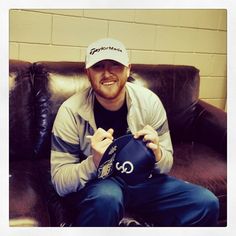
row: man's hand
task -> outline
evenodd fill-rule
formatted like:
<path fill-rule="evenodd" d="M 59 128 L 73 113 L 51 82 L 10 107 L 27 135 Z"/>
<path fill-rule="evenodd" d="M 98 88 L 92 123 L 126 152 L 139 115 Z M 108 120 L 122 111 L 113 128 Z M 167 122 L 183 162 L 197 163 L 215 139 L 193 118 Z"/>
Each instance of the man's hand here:
<path fill-rule="evenodd" d="M 143 129 L 139 131 L 134 134 L 134 138 L 136 138 L 136 139 L 142 136 L 143 136 L 143 141 L 148 143 L 145 145 L 152 150 L 156 158 L 156 161 L 160 161 L 162 157 L 162 153 L 160 148 L 159 145 L 159 138 L 158 134 L 150 125 L 146 125 Z"/>
<path fill-rule="evenodd" d="M 113 136 L 114 130 L 112 129 L 110 129 L 106 131 L 104 129 L 100 128 L 98 128 L 96 132 L 95 132 L 93 136 L 87 136 L 87 138 L 89 138 L 91 142 L 92 154 L 94 163 L 97 168 L 103 155 L 106 150 L 113 140 Z"/>

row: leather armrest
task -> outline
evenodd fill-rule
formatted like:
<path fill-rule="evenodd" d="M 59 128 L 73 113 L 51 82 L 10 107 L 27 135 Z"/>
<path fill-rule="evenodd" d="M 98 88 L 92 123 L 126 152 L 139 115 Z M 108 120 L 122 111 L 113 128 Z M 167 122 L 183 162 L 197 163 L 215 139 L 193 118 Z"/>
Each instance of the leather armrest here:
<path fill-rule="evenodd" d="M 37 164 L 41 179 L 42 184 L 41 185 L 43 189 L 45 199 L 50 217 L 50 222 L 51 226 L 56 227 L 61 226 L 59 227 L 64 227 L 72 225 L 71 224 L 71 220 L 72 218 L 71 213 L 67 208 L 63 200 L 65 198 L 59 196 L 53 186 L 52 181 L 51 183 L 50 164 L 50 160 L 48 159 L 39 159 L 41 160 L 37 160 Z"/>
<path fill-rule="evenodd" d="M 196 111 L 195 109 L 196 114 L 194 123 L 193 132 L 193 141 L 196 141 L 207 145 L 222 153 L 226 156 L 227 152 L 227 113 L 220 109 L 201 100 L 200 99 L 196 105 Z"/>
<path fill-rule="evenodd" d="M 44 200 L 42 190 L 41 192 L 41 187 L 39 183 L 33 174 L 26 171 L 18 170 L 11 170 L 9 178 L 9 214 L 10 226 L 50 226 L 48 211 Z"/>

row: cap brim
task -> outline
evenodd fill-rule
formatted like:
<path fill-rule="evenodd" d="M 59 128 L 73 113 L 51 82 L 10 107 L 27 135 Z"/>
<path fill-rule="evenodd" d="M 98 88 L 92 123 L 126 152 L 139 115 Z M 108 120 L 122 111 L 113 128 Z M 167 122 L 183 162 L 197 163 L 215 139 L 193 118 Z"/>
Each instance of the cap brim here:
<path fill-rule="evenodd" d="M 97 63 L 104 60 L 112 60 L 117 62 L 127 67 L 129 66 L 129 61 L 127 60 L 122 60 L 120 56 L 116 56 L 112 55 L 112 56 L 109 54 L 105 55 L 103 55 L 92 60 L 88 63 L 86 63 L 86 69 L 90 68 L 91 67 Z"/>

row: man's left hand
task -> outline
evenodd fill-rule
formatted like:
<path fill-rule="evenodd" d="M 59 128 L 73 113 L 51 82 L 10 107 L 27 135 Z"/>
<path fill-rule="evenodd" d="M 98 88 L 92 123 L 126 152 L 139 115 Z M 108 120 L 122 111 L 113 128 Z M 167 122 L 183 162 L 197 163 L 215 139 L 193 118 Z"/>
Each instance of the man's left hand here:
<path fill-rule="evenodd" d="M 138 131 L 134 134 L 134 138 L 139 138 L 143 136 L 143 141 L 147 143 L 146 146 L 152 150 L 156 158 L 156 161 L 160 161 L 162 157 L 162 153 L 160 148 L 159 145 L 159 138 L 158 134 L 155 129 L 153 129 L 150 125 L 146 125 L 142 130 Z"/>

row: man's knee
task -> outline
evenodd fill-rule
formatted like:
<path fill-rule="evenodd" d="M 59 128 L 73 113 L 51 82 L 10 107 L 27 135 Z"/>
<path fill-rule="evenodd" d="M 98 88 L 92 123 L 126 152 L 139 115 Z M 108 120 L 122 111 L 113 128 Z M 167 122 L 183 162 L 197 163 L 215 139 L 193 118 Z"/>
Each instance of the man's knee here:
<path fill-rule="evenodd" d="M 109 180 L 105 180 L 97 183 L 97 181 L 88 186 L 83 193 L 82 199 L 78 202 L 77 207 L 75 214 L 75 219 L 72 226 L 117 226 L 119 222 L 123 215 L 123 193 L 121 188 L 116 184 Z"/>
<path fill-rule="evenodd" d="M 205 192 L 204 196 L 202 196 L 203 207 L 205 207 L 206 212 L 207 210 L 208 216 L 209 214 L 212 215 L 214 217 L 218 217 L 219 207 L 219 201 L 217 197 L 211 192 L 207 190 L 205 190 Z"/>
<path fill-rule="evenodd" d="M 92 202 L 94 209 L 101 210 L 115 210 L 119 211 L 122 207 L 123 209 L 123 194 L 121 188 L 115 185 L 106 184 L 102 184 L 94 190 L 93 194 L 92 199 L 88 196 L 88 200 L 89 199 L 93 201 Z"/>
<path fill-rule="evenodd" d="M 197 192 L 194 197 L 196 206 L 195 208 L 198 213 L 198 223 L 195 224 L 199 225 L 197 224 L 204 226 L 213 226 L 217 224 L 217 222 L 219 214 L 219 201 L 217 197 L 211 192 L 208 190 L 203 188 L 199 188 Z"/>

